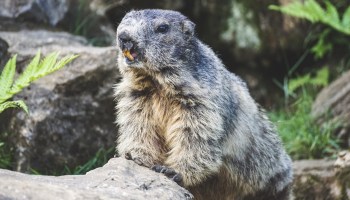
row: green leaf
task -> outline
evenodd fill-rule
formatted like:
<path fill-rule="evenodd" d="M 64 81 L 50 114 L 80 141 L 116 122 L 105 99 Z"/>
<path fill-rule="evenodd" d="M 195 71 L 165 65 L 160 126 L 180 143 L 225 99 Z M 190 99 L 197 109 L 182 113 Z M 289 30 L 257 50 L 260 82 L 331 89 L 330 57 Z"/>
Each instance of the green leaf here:
<path fill-rule="evenodd" d="M 318 42 L 311 48 L 311 52 L 314 53 L 316 59 L 318 59 L 323 58 L 326 53 L 331 51 L 333 48 L 333 47 L 332 43 L 326 41 L 327 36 L 328 36 L 331 31 L 330 29 L 325 29 L 318 37 Z"/>
<path fill-rule="evenodd" d="M 39 63 L 40 59 L 40 51 L 41 50 L 37 51 L 36 55 L 25 69 L 22 74 L 18 77 L 13 86 L 11 89 L 11 94 L 15 94 L 21 91 L 22 88 L 27 87 L 30 83 L 30 76 L 31 78 L 34 74 Z"/>
<path fill-rule="evenodd" d="M 304 6 L 302 9 L 306 12 L 311 16 L 312 16 L 313 20 L 311 21 L 315 22 L 319 21 L 321 18 L 325 16 L 325 12 L 321 6 L 314 0 L 307 0 L 309 1 L 305 1 Z"/>
<path fill-rule="evenodd" d="M 310 83 L 313 85 L 318 86 L 327 86 L 328 84 L 329 75 L 329 71 L 327 67 L 325 67 L 321 68 L 321 69 L 317 71 L 316 76 L 310 79 Z"/>
<path fill-rule="evenodd" d="M 294 1 L 294 2 L 284 6 L 269 5 L 269 9 L 279 11 L 285 14 L 300 18 L 307 19 L 312 22 L 316 21 L 315 20 L 315 18 L 308 10 L 302 3 L 298 1 Z"/>
<path fill-rule="evenodd" d="M 52 53 L 51 53 L 42 60 L 37 68 L 37 70 L 34 77 L 33 76 L 33 80 L 37 79 L 44 76 L 49 73 L 50 73 L 50 69 L 54 66 L 57 60 L 59 54 L 58 52 L 54 52 Z"/>
<path fill-rule="evenodd" d="M 348 27 L 346 28 L 350 29 L 350 6 L 349 6 L 344 13 L 342 19 L 342 26 L 344 27 Z"/>
<path fill-rule="evenodd" d="M 295 1 L 289 4 L 281 6 L 272 5 L 268 7 L 272 10 L 276 10 L 288 15 L 308 20 L 312 23 L 320 22 L 331 27 L 336 30 L 347 35 L 350 35 L 350 7 L 347 8 L 343 16 L 342 22 L 340 20 L 339 13 L 334 5 L 327 1 L 325 2 L 326 6 L 326 10 L 323 9 L 317 1 L 313 0 L 305 0 L 303 4 L 299 1 Z"/>
<path fill-rule="evenodd" d="M 77 55 L 69 55 L 64 57 L 52 67 L 49 72 L 51 73 L 61 68 L 79 56 Z"/>
<path fill-rule="evenodd" d="M 334 23 L 339 24 L 340 22 L 340 20 L 338 12 L 335 6 L 328 1 L 325 1 L 326 7 L 326 11 L 327 15 L 331 22 L 332 21 Z"/>
<path fill-rule="evenodd" d="M 6 96 L 12 85 L 15 72 L 16 64 L 16 58 L 17 56 L 15 55 L 8 61 L 3 70 L 0 76 L 0 103 L 5 101 L 6 100 L 4 96 Z"/>
<path fill-rule="evenodd" d="M 288 84 L 288 91 L 289 89 L 290 93 L 292 93 L 297 89 L 306 84 L 310 81 L 310 74 L 306 74 L 306 75 L 299 77 L 295 79 L 290 80 Z"/>
<path fill-rule="evenodd" d="M 9 99 L 14 95 L 19 92 L 26 87 L 32 82 L 61 68 L 70 62 L 78 56 L 76 55 L 65 56 L 57 62 L 58 54 L 57 52 L 52 53 L 47 56 L 40 62 L 40 51 L 38 51 L 36 55 L 25 69 L 24 71 L 18 78 L 12 86 L 15 69 L 15 64 L 16 58 L 15 56 L 9 61 L 0 77 L 0 98 L 1 108 L 5 109 L 9 107 L 19 107 L 23 108 L 27 113 L 28 109 L 22 101 L 4 102 Z"/>
<path fill-rule="evenodd" d="M 19 101 L 9 101 L 2 103 L 0 103 L 0 113 L 4 111 L 5 109 L 10 108 L 22 108 L 27 114 L 29 113 L 28 108 L 25 103 L 21 100 L 17 100 Z"/>

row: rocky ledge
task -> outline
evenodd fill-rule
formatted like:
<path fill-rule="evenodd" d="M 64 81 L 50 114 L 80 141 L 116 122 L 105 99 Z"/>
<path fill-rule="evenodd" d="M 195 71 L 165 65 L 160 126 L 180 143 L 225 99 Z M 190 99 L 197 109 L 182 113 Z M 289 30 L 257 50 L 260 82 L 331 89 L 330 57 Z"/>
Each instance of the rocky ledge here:
<path fill-rule="evenodd" d="M 161 174 L 156 173 L 144 167 L 139 166 L 133 162 L 120 158 L 111 158 L 107 164 L 102 167 L 91 171 L 84 175 L 51 176 L 35 175 L 31 175 L 0 169 L 0 199 L 13 200 L 25 200 L 29 199 L 46 200 L 75 200 L 82 199 L 86 200 L 93 199 L 131 199 L 135 200 L 150 199 L 192 199 L 193 197 L 189 192 Z M 294 161 L 293 166 L 295 176 L 293 190 L 293 195 L 295 200 L 315 199 L 316 200 L 328 200 L 349 199 L 350 195 L 350 152 L 345 151 L 340 153 L 337 160 L 310 160 Z"/>
<path fill-rule="evenodd" d="M 162 175 L 152 171 L 144 167 L 139 166 L 133 162 L 120 158 L 111 158 L 107 164 L 102 167 L 91 171 L 84 175 L 51 176 L 31 175 L 0 169 L 0 199 L 13 200 L 25 200 L 29 199 L 44 200 L 78 200 L 82 199 L 86 200 L 131 199 L 167 199 L 171 200 L 182 199 L 191 199 L 192 195 L 186 190 L 179 186 L 174 182 Z"/>

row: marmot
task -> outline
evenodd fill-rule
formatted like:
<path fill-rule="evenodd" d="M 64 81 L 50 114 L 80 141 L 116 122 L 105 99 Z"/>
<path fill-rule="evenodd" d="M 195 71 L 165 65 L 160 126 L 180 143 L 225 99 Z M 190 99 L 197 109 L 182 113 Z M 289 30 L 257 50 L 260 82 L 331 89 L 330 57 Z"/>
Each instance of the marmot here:
<path fill-rule="evenodd" d="M 117 28 L 117 45 L 119 49 L 118 62 L 122 78 L 121 82 L 116 85 L 115 92 L 117 101 L 117 124 L 119 128 L 119 135 L 117 141 L 117 151 L 120 155 L 165 174 L 191 191 L 196 199 L 210 199 L 278 200 L 289 199 L 291 189 L 292 177 L 291 159 L 285 151 L 273 125 L 250 95 L 246 85 L 241 79 L 227 70 L 221 61 L 210 48 L 201 42 L 195 35 L 195 24 L 180 13 L 175 11 L 147 9 L 149 10 L 132 11 L 126 14 Z"/>

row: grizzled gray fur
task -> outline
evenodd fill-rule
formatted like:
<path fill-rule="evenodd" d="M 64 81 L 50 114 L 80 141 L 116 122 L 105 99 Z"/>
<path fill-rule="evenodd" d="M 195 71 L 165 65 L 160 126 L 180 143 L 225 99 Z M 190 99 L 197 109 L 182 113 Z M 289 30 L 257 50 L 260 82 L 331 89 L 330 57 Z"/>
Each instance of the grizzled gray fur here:
<path fill-rule="evenodd" d="M 117 148 L 119 155 L 160 172 L 182 185 L 193 193 L 196 199 L 275 200 L 289 199 L 292 180 L 291 160 L 285 151 L 275 129 L 262 110 L 251 97 L 245 83 L 237 76 L 229 72 L 211 49 L 195 37 L 195 24 L 178 12 L 163 10 L 142 10 L 128 12 L 117 28 L 117 45 L 119 49 L 118 63 L 123 77 L 115 89 L 117 100 L 117 123 L 119 127 L 119 136 L 117 142 Z"/>

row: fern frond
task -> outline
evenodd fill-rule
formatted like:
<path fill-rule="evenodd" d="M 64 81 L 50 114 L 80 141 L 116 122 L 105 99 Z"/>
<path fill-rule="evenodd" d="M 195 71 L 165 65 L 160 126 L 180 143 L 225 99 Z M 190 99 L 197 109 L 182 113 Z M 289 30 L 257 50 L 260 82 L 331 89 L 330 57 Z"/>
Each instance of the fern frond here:
<path fill-rule="evenodd" d="M 309 20 L 309 21 L 314 22 L 316 21 L 316 17 L 311 13 L 310 13 L 308 8 L 304 6 L 305 5 L 300 2 L 296 1 L 296 2 L 289 4 L 285 6 L 281 6 L 271 5 L 270 4 L 269 9 L 282 12 L 282 13 L 296 17 Z"/>
<path fill-rule="evenodd" d="M 64 57 L 60 60 L 51 68 L 50 67 L 49 73 L 51 73 L 61 68 L 79 56 L 77 55 L 73 55 L 69 56 L 66 56 Z"/>
<path fill-rule="evenodd" d="M 19 76 L 12 87 L 10 92 L 11 94 L 15 94 L 19 92 L 24 88 L 28 86 L 29 86 L 31 80 L 29 79 L 33 76 L 40 61 L 40 50 L 39 50 L 28 66 L 25 69 L 22 74 L 19 75 Z"/>
<path fill-rule="evenodd" d="M 44 76 L 50 71 L 50 67 L 51 69 L 53 65 L 55 65 L 56 62 L 59 55 L 59 53 L 58 52 L 55 52 L 51 53 L 42 60 L 37 68 L 37 71 L 35 72 L 35 76 L 31 78 L 36 79 Z"/>
<path fill-rule="evenodd" d="M 299 1 L 295 1 L 287 5 L 283 6 L 270 5 L 268 9 L 279 11 L 288 15 L 296 17 L 303 19 L 306 19 L 313 23 L 319 22 L 327 25 L 338 31 L 348 35 L 350 35 L 350 5 L 346 10 L 343 15 L 342 20 L 341 20 L 338 12 L 335 6 L 329 2 L 325 0 L 325 5 L 326 9 L 323 9 L 317 1 L 313 0 L 305 0 L 303 4 Z"/>
<path fill-rule="evenodd" d="M 17 100 L 19 101 L 9 101 L 1 103 L 0 104 L 0 113 L 4 111 L 5 109 L 10 108 L 22 108 L 27 114 L 29 113 L 28 108 L 25 103 L 21 100 Z"/>
<path fill-rule="evenodd" d="M 14 77 L 16 65 L 16 57 L 17 57 L 16 55 L 8 61 L 3 70 L 0 76 L 0 103 L 4 101 L 3 99 L 2 99 L 10 89 L 12 85 Z"/>
<path fill-rule="evenodd" d="M 61 68 L 70 62 L 78 56 L 75 55 L 66 56 L 58 61 L 57 61 L 59 53 L 55 52 L 50 54 L 40 61 L 40 51 L 38 51 L 36 55 L 25 69 L 24 71 L 13 84 L 13 79 L 15 71 L 16 56 L 10 59 L 3 71 L 0 77 L 0 103 L 3 109 L 10 107 L 20 107 L 26 110 L 27 109 L 23 101 L 4 102 L 7 100 L 27 86 L 32 82 Z"/>
<path fill-rule="evenodd" d="M 342 26 L 346 27 L 350 27 L 350 5 L 345 11 L 342 18 L 342 23 L 341 21 Z"/>
<path fill-rule="evenodd" d="M 335 6 L 328 1 L 325 2 L 326 8 L 326 12 L 328 17 L 327 18 L 330 22 L 335 24 L 339 24 L 340 22 L 339 14 Z"/>

